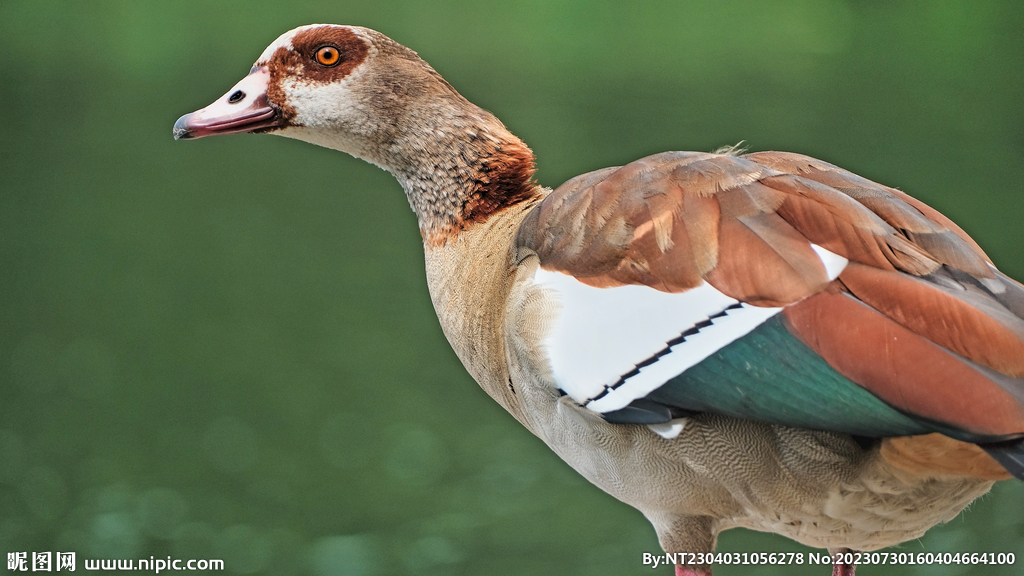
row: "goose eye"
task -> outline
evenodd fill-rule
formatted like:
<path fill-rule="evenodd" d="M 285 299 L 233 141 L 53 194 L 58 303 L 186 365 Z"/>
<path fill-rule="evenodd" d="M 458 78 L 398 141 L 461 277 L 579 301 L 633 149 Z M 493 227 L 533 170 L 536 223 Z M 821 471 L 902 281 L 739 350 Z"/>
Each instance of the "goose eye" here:
<path fill-rule="evenodd" d="M 321 65 L 328 67 L 334 66 L 340 62 L 340 54 L 338 49 L 332 46 L 323 46 L 316 51 L 315 56 L 315 60 Z"/>

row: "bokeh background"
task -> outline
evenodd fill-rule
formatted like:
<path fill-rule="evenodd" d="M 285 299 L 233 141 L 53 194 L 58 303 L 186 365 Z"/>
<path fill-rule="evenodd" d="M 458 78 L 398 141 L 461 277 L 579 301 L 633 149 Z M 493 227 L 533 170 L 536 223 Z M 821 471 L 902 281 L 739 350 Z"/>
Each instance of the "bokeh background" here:
<path fill-rule="evenodd" d="M 76 551 L 83 558 L 223 558 L 230 573 L 288 575 L 582 575 L 671 574 L 641 565 L 641 552 L 658 550 L 654 533 L 640 514 L 589 486 L 487 398 L 464 372 L 442 336 L 427 297 L 418 232 L 403 194 L 390 175 L 339 153 L 282 138 L 242 135 L 175 143 L 170 136 L 174 119 L 214 101 L 242 77 L 267 44 L 291 27 L 317 21 L 372 26 L 416 50 L 471 100 L 493 111 L 537 152 L 540 182 L 553 186 L 576 174 L 670 149 L 709 150 L 744 140 L 752 150 L 783 149 L 814 155 L 914 194 L 957 220 L 1007 273 L 1024 279 L 1024 8 L 1019 1 L 745 0 L 610 2 L 225 1 L 213 3 L 181 2 L 1 0 L 0 5 L 0 528 L 0 551 Z M 859 575 L 1021 574 L 1024 569 L 1024 483 L 1006 482 L 951 523 L 897 549 L 906 552 L 1016 552 L 1015 567 L 862 567 Z M 720 537 L 721 551 L 808 551 L 782 538 L 734 529 Z M 826 566 L 718 568 L 715 575 L 829 574 Z"/>

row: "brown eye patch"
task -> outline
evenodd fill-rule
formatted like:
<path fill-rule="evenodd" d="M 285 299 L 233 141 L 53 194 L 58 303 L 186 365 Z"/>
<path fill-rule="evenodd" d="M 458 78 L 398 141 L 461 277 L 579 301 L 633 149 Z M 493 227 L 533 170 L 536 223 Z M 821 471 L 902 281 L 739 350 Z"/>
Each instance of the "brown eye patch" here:
<path fill-rule="evenodd" d="M 327 67 L 332 67 L 338 64 L 341 60 L 340 52 L 335 46 L 323 46 L 316 50 L 314 57 L 315 61 L 321 65 Z"/>
<path fill-rule="evenodd" d="M 369 43 L 348 27 L 338 26 L 318 26 L 298 32 L 291 40 L 292 48 L 280 47 L 271 55 L 266 64 L 271 76 L 268 88 L 268 100 L 279 108 L 282 116 L 288 123 L 293 122 L 297 111 L 289 104 L 283 87 L 287 81 L 298 79 L 309 82 L 329 83 L 345 77 L 366 60 L 370 49 Z M 333 64 L 322 63 L 320 59 L 330 62 L 332 57 L 338 58 Z M 336 56 L 326 53 L 325 49 L 332 49 Z"/>
<path fill-rule="evenodd" d="M 332 82 L 348 75 L 367 58 L 369 51 L 369 43 L 348 27 L 338 26 L 318 26 L 298 32 L 291 40 L 291 49 L 283 47 L 278 49 L 269 60 L 272 84 L 277 84 L 284 76 L 299 77 L 307 81 Z"/>

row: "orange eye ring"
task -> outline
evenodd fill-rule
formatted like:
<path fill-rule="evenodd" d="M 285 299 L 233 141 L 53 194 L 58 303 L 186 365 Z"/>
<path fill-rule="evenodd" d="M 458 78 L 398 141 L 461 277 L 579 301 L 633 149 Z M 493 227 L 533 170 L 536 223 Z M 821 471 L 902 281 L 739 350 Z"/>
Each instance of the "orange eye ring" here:
<path fill-rule="evenodd" d="M 321 66 L 330 67 L 337 65 L 341 61 L 340 52 L 335 46 L 322 46 L 315 53 L 314 58 Z"/>

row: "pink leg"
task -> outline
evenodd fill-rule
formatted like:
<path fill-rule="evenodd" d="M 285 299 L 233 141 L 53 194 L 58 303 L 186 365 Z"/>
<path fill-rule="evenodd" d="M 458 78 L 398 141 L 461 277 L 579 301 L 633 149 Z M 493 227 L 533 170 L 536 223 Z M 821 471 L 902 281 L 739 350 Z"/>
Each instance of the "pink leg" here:
<path fill-rule="evenodd" d="M 680 565 L 675 565 L 675 576 L 711 576 L 711 573 L 710 569 L 696 568 Z"/>
<path fill-rule="evenodd" d="M 851 563 L 839 562 L 838 561 L 834 563 L 832 576 L 855 576 L 856 564 Z M 849 548 L 846 548 L 834 550 L 830 549 L 829 551 L 833 556 L 838 553 L 841 554 L 848 554 L 852 552 Z"/>
<path fill-rule="evenodd" d="M 855 576 L 856 564 L 836 563 L 833 568 L 832 576 Z"/>

